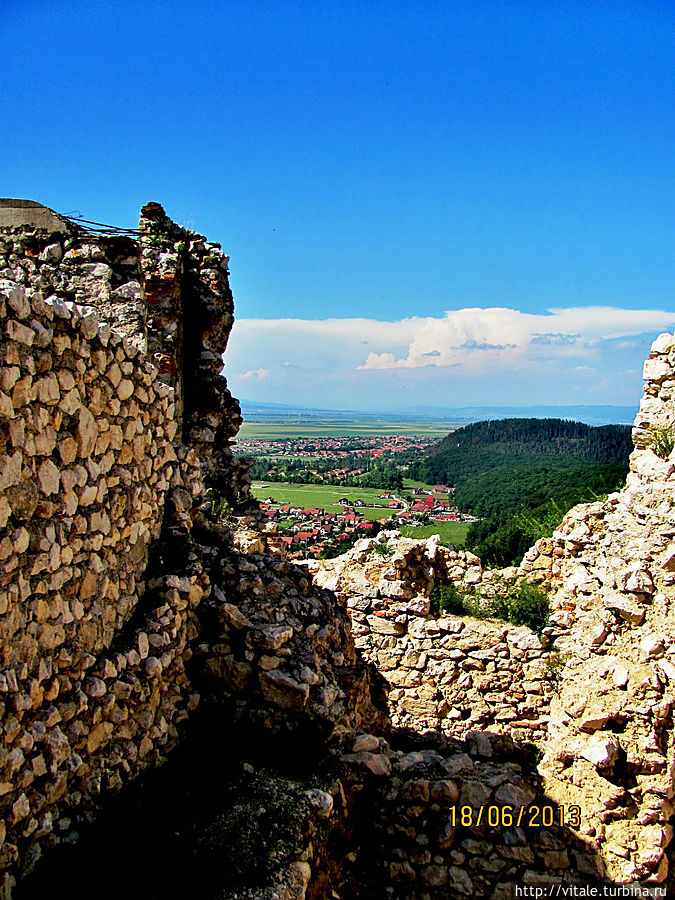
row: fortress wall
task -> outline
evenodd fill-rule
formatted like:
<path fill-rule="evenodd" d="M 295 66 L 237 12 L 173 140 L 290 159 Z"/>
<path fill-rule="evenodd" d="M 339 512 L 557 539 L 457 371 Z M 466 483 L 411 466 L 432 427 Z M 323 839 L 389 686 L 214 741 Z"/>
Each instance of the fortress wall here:
<path fill-rule="evenodd" d="M 185 672 L 198 626 L 194 610 L 211 587 L 192 550 L 190 534 L 197 504 L 203 500 L 207 482 L 217 495 L 239 500 L 248 488 L 245 465 L 228 465 L 230 439 L 242 420 L 219 372 L 232 321 L 232 301 L 227 282 L 227 260 L 218 247 L 170 222 L 156 203 L 143 210 L 140 242 L 123 235 L 90 235 L 41 206 L 8 209 L 0 202 L 0 653 L 0 867 L 8 890 L 18 869 L 29 868 L 45 847 L 74 837 L 74 816 L 95 806 L 99 795 L 163 760 L 198 697 Z M 190 358 L 191 371 L 184 377 L 184 357 Z M 162 229 L 147 230 L 153 216 Z"/>
<path fill-rule="evenodd" d="M 365 795 L 368 799 L 367 823 L 354 843 L 360 850 L 353 865 L 363 880 L 352 896 L 382 896 L 396 900 L 442 900 L 449 897 L 469 897 L 513 900 L 527 890 L 551 896 L 565 888 L 570 895 L 597 884 L 604 874 L 604 866 L 596 845 L 575 833 L 570 823 L 578 821 L 579 810 L 557 807 L 544 792 L 531 755 L 507 736 L 470 731 L 462 743 L 427 740 L 414 749 L 392 750 L 369 735 L 357 737 L 353 753 L 344 755 L 342 780 L 348 797 L 355 799 L 356 812 Z"/>
<path fill-rule="evenodd" d="M 39 291 L 45 299 L 52 297 L 95 308 L 100 321 L 113 327 L 121 336 L 131 338 L 136 346 L 145 348 L 145 310 L 142 296 L 138 246 L 133 234 L 99 234 L 90 232 L 45 207 L 30 201 L 0 200 L 0 277 L 32 291 Z"/>
<path fill-rule="evenodd" d="M 567 664 L 561 671 L 561 688 L 552 703 L 546 754 L 541 768 L 550 794 L 560 802 L 578 802 L 583 810 L 582 830 L 593 835 L 602 847 L 610 877 L 618 881 L 648 880 L 662 885 L 669 876 L 668 848 L 672 840 L 675 682 L 675 452 L 667 441 L 675 436 L 675 334 L 658 337 L 644 366 L 645 389 L 633 432 L 635 447 L 625 488 L 602 501 L 573 508 L 553 536 L 551 617 L 563 631 L 556 643 Z"/>
<path fill-rule="evenodd" d="M 434 729 L 451 736 L 463 736 L 470 730 L 484 730 L 511 735 L 516 740 L 536 743 L 545 740 L 549 705 L 556 681 L 556 668 L 547 662 L 551 654 L 548 637 L 541 638 L 528 628 L 493 619 L 488 620 L 431 612 L 433 585 L 452 584 L 463 590 L 477 588 L 489 593 L 498 588 L 490 572 L 483 572 L 479 559 L 466 551 L 456 552 L 443 547 L 435 537 L 424 542 L 394 534 L 382 545 L 368 538 L 358 542 L 353 550 L 335 560 L 308 563 L 316 582 L 337 591 L 350 611 L 356 644 L 368 661 L 375 665 L 389 685 L 388 699 L 394 726 Z"/>
<path fill-rule="evenodd" d="M 140 355 L 136 346 L 97 320 L 56 298 L 48 302 L 6 282 L 0 294 L 2 325 L 2 454 L 0 458 L 0 601 L 2 746 L 0 750 L 0 799 L 5 839 L 0 854 L 4 868 L 14 861 L 27 842 L 36 848 L 68 834 L 69 809 L 160 758 L 189 702 L 182 655 L 190 629 L 190 604 L 198 601 L 202 588 L 188 583 L 164 593 L 162 604 L 145 596 L 152 593 L 144 579 L 150 547 L 159 540 L 168 490 L 178 487 L 192 495 L 203 491 L 197 457 L 185 447 L 173 447 L 177 426 L 171 389 L 158 380 L 156 369 Z"/>
<path fill-rule="evenodd" d="M 347 616 L 327 592 L 313 592 L 303 570 L 287 571 L 274 560 L 244 556 L 231 545 L 231 535 L 208 517 L 211 502 L 246 507 L 250 482 L 247 462 L 233 457 L 231 445 L 242 418 L 220 372 L 233 318 L 226 257 L 217 245 L 172 223 L 158 204 L 144 206 L 137 237 L 91 234 L 40 205 L 0 201 L 0 784 L 0 895 L 9 897 L 16 878 L 29 870 L 48 847 L 77 840 L 79 828 L 100 808 L 104 795 L 164 760 L 203 693 L 217 731 L 227 731 L 235 721 L 317 746 L 385 717 L 372 704 L 366 670 L 355 654 Z M 230 622 L 235 610 L 232 599 L 245 609 Z M 283 643 L 274 662 L 269 649 Z M 211 575 L 222 588 L 212 592 Z"/>
<path fill-rule="evenodd" d="M 668 868 L 672 847 L 675 685 L 675 454 L 675 334 L 659 336 L 644 367 L 645 388 L 633 434 L 635 447 L 625 488 L 601 501 L 572 508 L 551 538 L 540 540 L 526 555 L 520 567 L 496 573 L 483 572 L 475 558 L 396 537 L 389 541 L 396 553 L 387 560 L 367 542 L 337 560 L 309 564 L 319 582 L 342 592 L 350 608 L 359 645 L 390 683 L 393 720 L 413 728 L 433 728 L 461 737 L 469 727 L 506 732 L 520 741 L 538 742 L 545 754 L 539 769 L 548 798 L 564 807 L 575 806 L 582 811 L 576 833 L 601 855 L 608 880 L 663 885 L 673 877 Z M 500 579 L 540 581 L 549 588 L 551 628 L 544 629 L 548 646 L 536 646 L 534 634 L 502 624 L 451 617 L 429 618 L 429 597 L 432 581 L 439 578 L 492 591 Z M 518 721 L 522 710 L 528 721 Z"/>

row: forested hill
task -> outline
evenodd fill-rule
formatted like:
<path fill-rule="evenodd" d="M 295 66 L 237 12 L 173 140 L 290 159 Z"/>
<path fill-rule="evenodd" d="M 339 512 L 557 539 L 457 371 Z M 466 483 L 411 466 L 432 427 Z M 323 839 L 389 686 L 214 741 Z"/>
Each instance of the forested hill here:
<path fill-rule="evenodd" d="M 488 562 L 502 565 L 511 563 L 528 547 L 532 540 L 557 524 L 566 510 L 575 504 L 617 489 L 623 484 L 628 468 L 628 457 L 632 448 L 630 427 L 618 425 L 595 427 L 558 419 L 508 419 L 471 424 L 449 434 L 424 457 L 410 465 L 408 475 L 428 483 L 444 483 L 455 488 L 455 502 L 459 508 L 486 519 L 471 529 L 466 543 Z"/>
<path fill-rule="evenodd" d="M 569 499 L 570 505 L 596 493 L 604 493 L 618 486 L 627 473 L 628 457 L 632 448 L 630 427 L 618 425 L 595 427 L 558 419 L 507 419 L 475 423 L 452 432 L 409 469 L 410 476 L 429 483 L 443 483 L 456 487 L 455 500 L 460 509 L 481 516 L 510 512 L 538 505 L 552 499 L 562 503 Z"/>
<path fill-rule="evenodd" d="M 446 473 L 443 480 L 450 481 L 465 474 L 464 465 L 467 459 L 475 458 L 475 450 L 488 451 L 480 455 L 486 462 L 494 456 L 494 465 L 502 465 L 504 456 L 560 456 L 611 463 L 624 463 L 632 448 L 630 427 L 622 425 L 591 427 L 582 423 L 550 418 L 545 420 L 532 418 L 478 422 L 461 428 L 450 434 L 435 446 L 421 464 L 422 468 L 427 467 L 430 473 Z"/>

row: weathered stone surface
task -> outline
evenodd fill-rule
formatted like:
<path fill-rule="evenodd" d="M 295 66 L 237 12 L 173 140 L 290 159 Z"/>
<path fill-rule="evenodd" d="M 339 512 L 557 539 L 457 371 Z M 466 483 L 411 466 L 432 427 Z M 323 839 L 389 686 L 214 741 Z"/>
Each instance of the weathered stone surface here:
<path fill-rule="evenodd" d="M 355 628 L 357 645 L 396 691 L 390 693 L 393 724 L 438 729 L 461 737 L 469 730 L 489 728 L 510 733 L 519 727 L 536 741 L 543 736 L 548 701 L 552 690 L 550 674 L 543 663 L 549 651 L 538 636 L 526 629 L 492 621 L 482 621 L 432 614 L 430 597 L 426 596 L 435 582 L 456 584 L 472 590 L 475 573 L 483 572 L 475 556 L 469 553 L 451 551 L 440 545 L 436 537 L 423 542 L 401 537 L 397 532 L 382 532 L 376 541 L 370 539 L 357 542 L 353 550 L 337 559 L 308 563 L 317 583 L 338 588 L 345 595 Z M 509 695 L 510 684 L 526 684 L 530 703 L 524 705 L 519 697 Z M 399 591 L 381 590 L 393 568 L 397 571 Z M 480 675 L 495 658 L 499 658 L 499 674 Z M 486 573 L 482 589 L 495 590 L 490 575 Z M 375 603 L 363 604 L 366 597 L 375 597 Z M 379 550 L 378 543 L 387 547 L 385 555 Z"/>
<path fill-rule="evenodd" d="M 635 600 L 625 595 L 614 592 L 608 592 L 603 597 L 603 605 L 608 609 L 615 612 L 624 619 L 639 625 L 644 619 L 645 612 Z"/>
<path fill-rule="evenodd" d="M 49 460 L 45 460 L 38 469 L 37 473 L 37 477 L 41 492 L 48 496 L 58 492 L 60 481 L 60 473 L 57 467 Z"/>
<path fill-rule="evenodd" d="M 284 672 L 274 670 L 269 672 L 262 672 L 260 676 L 260 682 L 263 695 L 265 699 L 284 709 L 290 709 L 304 706 L 307 702 L 309 695 L 309 685 L 298 682 L 288 674 Z"/>
<path fill-rule="evenodd" d="M 372 774 L 376 776 L 389 776 L 392 770 L 390 760 L 384 755 L 362 751 L 343 755 L 342 760 L 350 764 L 364 767 Z"/>
<path fill-rule="evenodd" d="M 233 318 L 225 256 L 215 247 L 209 250 L 209 275 L 203 274 L 206 244 L 195 247 L 194 282 L 176 284 L 171 309 L 148 322 L 148 339 L 166 350 L 161 367 L 145 352 L 146 316 L 140 283 L 155 278 L 160 255 L 151 241 L 147 249 L 125 237 L 102 237 L 100 247 L 76 227 L 66 223 L 62 232 L 31 231 L 27 242 L 20 224 L 7 226 L 0 201 L 0 262 L 9 255 L 23 262 L 27 288 L 0 280 L 0 310 L 4 352 L 0 373 L 0 413 L 10 423 L 6 442 L 0 446 L 0 630 L 4 654 L 0 676 L 0 724 L 11 752 L 6 759 L 0 746 L 0 782 L 6 784 L 0 831 L 17 851 L 8 866 L 69 835 L 78 806 L 96 807 L 102 782 L 114 787 L 163 760 L 198 697 L 185 671 L 197 631 L 196 608 L 211 588 L 200 561 L 185 576 L 192 525 L 206 470 L 236 497 L 247 488 L 246 468 L 233 463 L 228 441 L 242 419 L 222 380 L 212 382 L 212 372 L 179 372 L 180 350 L 174 341 L 182 309 L 180 290 L 191 292 L 191 310 L 211 309 L 193 333 L 197 360 L 204 340 L 219 368 Z M 206 452 L 183 443 L 178 425 L 184 410 L 174 402 L 184 377 L 190 378 L 224 450 Z M 144 581 L 150 549 L 163 546 L 162 527 L 170 529 L 173 542 L 163 580 Z M 44 824 L 24 822 L 35 810 Z M 187 498 L 172 506 L 169 491 Z M 183 232 L 171 223 L 174 240 Z M 183 264 L 174 253 L 176 273 Z M 22 748 L 11 746 L 18 733 Z M 61 221 L 50 212 L 45 221 Z M 163 326 L 171 325 L 170 341 Z"/>

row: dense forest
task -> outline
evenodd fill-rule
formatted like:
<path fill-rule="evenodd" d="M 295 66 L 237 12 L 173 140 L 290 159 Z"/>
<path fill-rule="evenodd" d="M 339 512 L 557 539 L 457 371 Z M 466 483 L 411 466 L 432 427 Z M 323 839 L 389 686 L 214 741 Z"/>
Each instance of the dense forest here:
<path fill-rule="evenodd" d="M 597 427 L 556 419 L 506 419 L 472 424 L 453 432 L 436 445 L 430 453 L 410 465 L 408 475 L 428 483 L 444 483 L 455 487 L 455 502 L 460 509 L 483 518 L 472 526 L 467 537 L 467 546 L 489 564 L 502 566 L 515 563 L 537 538 L 551 533 L 567 510 L 577 503 L 591 500 L 621 487 L 628 469 L 628 456 L 632 448 L 630 427 L 617 425 Z"/>

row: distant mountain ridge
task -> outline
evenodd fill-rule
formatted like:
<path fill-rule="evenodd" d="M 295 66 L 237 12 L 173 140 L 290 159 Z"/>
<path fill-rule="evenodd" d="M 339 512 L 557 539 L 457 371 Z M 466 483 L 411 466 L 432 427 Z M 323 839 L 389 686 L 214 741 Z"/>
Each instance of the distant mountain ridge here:
<path fill-rule="evenodd" d="M 556 418 L 537 418 L 533 417 L 483 421 L 465 426 L 453 432 L 441 441 L 427 456 L 434 457 L 447 454 L 451 456 L 456 448 L 490 448 L 492 452 L 502 455 L 550 455 L 563 455 L 608 462 L 624 462 L 632 448 L 630 427 L 623 425 L 588 426 L 584 423 Z"/>
<path fill-rule="evenodd" d="M 518 561 L 537 538 L 551 534 L 561 521 L 565 512 L 577 503 L 594 499 L 623 486 L 628 469 L 628 456 L 632 449 L 631 427 L 623 425 L 589 426 L 580 422 L 531 418 L 479 422 L 457 429 L 439 442 L 423 458 L 409 465 L 408 475 L 429 483 L 445 483 L 455 487 L 454 500 L 460 509 L 478 516 L 481 520 L 473 524 L 467 536 L 466 545 L 490 565 L 511 565 Z"/>
<path fill-rule="evenodd" d="M 266 420 L 274 420 L 290 416 L 298 416 L 310 418 L 365 419 L 375 418 L 402 421 L 441 421 L 469 423 L 487 420 L 541 418 L 554 418 L 584 422 L 589 425 L 632 424 L 638 410 L 638 406 L 598 405 L 546 406 L 540 405 L 522 407 L 518 406 L 417 407 L 403 407 L 398 410 L 365 410 L 326 409 L 244 400 L 240 400 L 245 420 L 250 421 L 262 416 Z"/>

